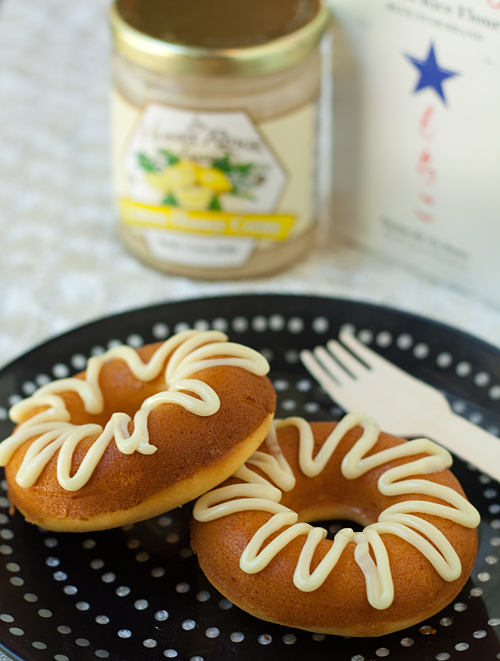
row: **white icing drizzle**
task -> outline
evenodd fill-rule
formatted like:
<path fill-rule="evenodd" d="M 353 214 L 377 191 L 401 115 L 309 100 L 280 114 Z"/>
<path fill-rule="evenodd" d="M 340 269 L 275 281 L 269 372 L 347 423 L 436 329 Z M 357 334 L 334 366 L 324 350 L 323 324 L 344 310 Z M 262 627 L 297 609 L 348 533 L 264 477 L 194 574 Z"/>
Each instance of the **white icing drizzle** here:
<path fill-rule="evenodd" d="M 420 551 L 431 563 L 445 581 L 455 581 L 461 574 L 460 559 L 448 540 L 433 524 L 414 514 L 427 514 L 441 517 L 471 528 L 479 524 L 479 513 L 467 500 L 451 488 L 423 479 L 406 479 L 412 476 L 437 472 L 451 466 L 452 458 L 448 451 L 428 439 L 418 439 L 366 456 L 376 443 L 379 435 L 379 427 L 375 421 L 363 414 L 349 414 L 337 425 L 313 459 L 314 441 L 311 425 L 303 419 L 296 417 L 275 421 L 266 441 L 270 454 L 258 451 L 233 475 L 244 483 L 217 488 L 197 500 L 193 513 L 195 519 L 202 522 L 210 521 L 229 514 L 246 510 L 260 510 L 274 514 L 254 535 L 240 558 L 240 569 L 249 574 L 261 571 L 290 541 L 301 535 L 308 535 L 292 578 L 295 586 L 306 593 L 320 587 L 334 567 L 349 542 L 355 543 L 354 557 L 365 578 L 368 602 L 375 608 L 381 610 L 389 607 L 393 601 L 394 591 L 388 555 L 381 535 L 389 533 L 401 537 Z M 430 496 L 450 504 L 446 505 L 422 500 L 407 500 L 388 507 L 380 515 L 377 521 L 358 533 L 347 527 L 337 533 L 327 554 L 312 573 L 310 569 L 315 550 L 328 533 L 325 529 L 298 522 L 298 514 L 280 503 L 283 491 L 290 491 L 295 486 L 295 477 L 278 444 L 276 430 L 288 425 L 295 425 L 300 433 L 299 464 L 302 472 L 309 477 L 317 476 L 322 471 L 345 434 L 358 425 L 363 429 L 362 435 L 343 459 L 340 470 L 346 479 L 355 479 L 376 467 L 400 458 L 423 454 L 427 456 L 387 470 L 379 477 L 378 490 L 388 496 L 415 494 Z M 255 465 L 275 483 L 278 488 L 252 470 L 248 465 Z M 282 528 L 286 529 L 261 550 L 266 539 Z M 370 553 L 370 546 L 375 557 L 375 562 Z"/>
<path fill-rule="evenodd" d="M 33 486 L 52 456 L 58 451 L 57 476 L 60 486 L 69 491 L 78 490 L 87 483 L 112 439 L 123 454 L 152 454 L 157 450 L 149 441 L 147 422 L 150 411 L 163 404 L 177 404 L 198 416 L 210 416 L 219 410 L 220 402 L 217 393 L 203 381 L 189 378 L 196 372 L 213 366 L 236 366 L 263 377 L 269 370 L 269 365 L 261 354 L 243 345 L 227 342 L 226 334 L 216 331 L 187 330 L 173 336 L 159 347 L 147 363 L 142 361 L 136 350 L 126 346 L 115 347 L 103 354 L 89 359 L 84 379 L 72 377 L 55 381 L 41 387 L 30 397 L 14 405 L 10 410 L 11 420 L 21 423 L 10 437 L 0 443 L 0 465 L 5 466 L 19 447 L 28 440 L 35 439 L 30 446 L 16 475 L 16 482 L 22 487 Z M 168 360 L 165 371 L 165 390 L 146 399 L 134 417 L 132 435 L 129 431 L 130 416 L 121 412 L 114 413 L 104 428 L 96 424 L 73 425 L 70 421 L 70 414 L 63 399 L 57 393 L 73 391 L 80 397 L 87 412 L 96 415 L 104 410 L 104 397 L 98 382 L 103 364 L 116 359 L 124 361 L 134 376 L 140 381 L 148 382 L 158 377 Z M 74 475 L 70 475 L 74 451 L 81 440 L 93 435 L 97 436 Z M 45 408 L 30 418 L 24 418 L 36 408 Z"/>

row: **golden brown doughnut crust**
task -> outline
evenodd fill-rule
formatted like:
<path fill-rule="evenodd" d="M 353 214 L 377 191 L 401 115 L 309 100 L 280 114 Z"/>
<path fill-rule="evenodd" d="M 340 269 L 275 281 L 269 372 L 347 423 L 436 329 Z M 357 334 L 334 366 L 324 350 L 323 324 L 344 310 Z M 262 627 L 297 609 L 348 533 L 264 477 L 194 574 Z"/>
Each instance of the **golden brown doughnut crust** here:
<path fill-rule="evenodd" d="M 388 552 L 395 593 L 393 604 L 385 610 L 376 610 L 368 603 L 364 576 L 354 559 L 355 543 L 349 543 L 336 566 L 321 587 L 312 592 L 303 592 L 293 585 L 293 574 L 306 537 L 302 535 L 294 540 L 272 560 L 266 568 L 255 574 L 244 573 L 239 566 L 240 556 L 254 534 L 272 515 L 261 511 L 247 511 L 233 514 L 205 523 L 192 520 L 192 547 L 208 580 L 231 602 L 261 619 L 314 632 L 351 636 L 378 636 L 402 629 L 422 621 L 444 608 L 459 593 L 472 571 L 477 551 L 477 531 L 436 516 L 418 515 L 432 522 L 450 541 L 462 562 L 462 573 L 458 580 L 450 582 L 443 580 L 430 563 L 414 546 L 393 534 L 384 534 L 383 539 Z M 382 510 L 401 500 L 424 500 L 442 502 L 430 497 L 414 494 L 395 497 L 382 496 L 377 487 L 378 477 L 390 467 L 415 460 L 417 456 L 394 461 L 374 469 L 357 479 L 346 480 L 339 469 L 342 459 L 361 435 L 361 428 L 355 428 L 344 437 L 323 472 L 311 479 L 301 472 L 298 463 L 298 431 L 294 426 L 288 426 L 277 431 L 281 447 L 297 479 L 296 485 L 292 491 L 283 493 L 281 503 L 299 513 L 299 520 L 308 522 L 333 518 L 349 519 L 364 525 L 375 522 Z M 464 496 L 461 485 L 449 470 L 418 477 L 448 486 Z M 316 453 L 331 432 L 335 423 L 312 423 Z M 369 454 L 403 443 L 402 439 L 381 432 L 376 444 Z M 311 571 L 317 566 L 333 543 L 329 540 L 323 540 L 314 555 Z M 283 529 L 266 539 L 265 545 L 276 537 Z M 224 484 L 236 482 L 233 477 Z"/>
<path fill-rule="evenodd" d="M 15 475 L 32 440 L 28 441 L 16 452 L 6 468 L 10 502 L 30 521 L 53 530 L 93 530 L 113 527 L 159 514 L 195 498 L 224 480 L 248 458 L 263 440 L 269 428 L 275 408 L 275 393 L 268 378 L 257 376 L 239 367 L 217 366 L 198 371 L 193 377 L 204 381 L 214 389 L 221 401 L 220 409 L 212 416 L 200 417 L 175 404 L 161 405 L 149 413 L 148 424 L 151 444 L 157 447 L 157 451 L 150 455 L 121 453 L 114 442 L 110 443 L 88 483 L 77 491 L 65 491 L 57 481 L 57 453 L 49 462 L 34 486 L 22 489 L 15 481 Z M 133 416 L 144 400 L 164 388 L 163 374 L 147 384 L 136 379 L 122 360 L 113 360 L 103 365 L 99 381 L 105 400 L 105 409 L 101 415 L 92 415 L 86 412 L 79 397 L 73 392 L 62 393 L 74 424 L 97 423 L 104 426 L 113 412 L 121 411 Z M 75 473 L 96 435 L 83 440 L 75 451 L 73 465 Z M 160 344 L 152 344 L 137 350 L 146 363 Z M 128 431 L 134 431 L 132 421 Z"/>

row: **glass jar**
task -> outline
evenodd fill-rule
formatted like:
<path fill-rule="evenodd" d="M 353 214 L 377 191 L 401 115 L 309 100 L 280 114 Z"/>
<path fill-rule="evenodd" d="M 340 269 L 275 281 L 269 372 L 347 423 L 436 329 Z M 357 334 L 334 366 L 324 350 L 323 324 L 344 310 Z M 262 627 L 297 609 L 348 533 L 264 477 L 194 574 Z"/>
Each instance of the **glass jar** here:
<path fill-rule="evenodd" d="M 115 46 L 112 99 L 113 172 L 121 235 L 128 249 L 147 264 L 167 272 L 201 279 L 224 279 L 259 276 L 281 269 L 297 260 L 312 243 L 317 222 L 318 99 L 321 83 L 320 43 L 330 17 L 320 0 L 128 0 L 116 0 L 110 12 Z"/>

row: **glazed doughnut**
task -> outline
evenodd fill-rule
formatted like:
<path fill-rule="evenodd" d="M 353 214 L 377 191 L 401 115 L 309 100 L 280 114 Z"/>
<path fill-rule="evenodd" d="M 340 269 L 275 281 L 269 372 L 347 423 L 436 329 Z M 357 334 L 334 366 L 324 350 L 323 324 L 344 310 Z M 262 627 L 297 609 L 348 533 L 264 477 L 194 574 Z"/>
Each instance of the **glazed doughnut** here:
<path fill-rule="evenodd" d="M 267 376 L 269 365 L 261 354 L 241 345 L 228 342 L 225 334 L 215 331 L 190 330 L 173 336 L 167 342 L 144 346 L 137 351 L 127 346 L 116 347 L 89 360 L 86 371 L 72 378 L 58 380 L 43 386 L 32 396 L 13 406 L 10 412 L 12 420 L 18 423 L 13 435 L 0 444 L 0 464 L 5 466 L 11 504 L 29 520 L 51 531 L 85 531 L 111 528 L 151 517 L 183 504 L 212 488 L 232 474 L 262 443 L 270 427 L 275 407 L 275 393 Z"/>
<path fill-rule="evenodd" d="M 476 555 L 479 514 L 466 499 L 456 478 L 446 469 L 452 462 L 450 453 L 426 438 L 408 441 L 380 432 L 377 424 L 366 416 L 351 413 L 339 423 L 308 423 L 299 417 L 276 422 L 262 447 L 225 484 L 200 498 L 194 507 L 192 525 L 192 546 L 209 581 L 235 605 L 264 620 L 319 633 L 349 636 L 379 636 L 411 626 L 438 612 L 458 594 L 472 571 Z M 326 539 L 327 530 L 306 523 L 334 518 L 352 520 L 366 527 L 360 533 L 346 527 L 337 533 L 333 541 Z"/>

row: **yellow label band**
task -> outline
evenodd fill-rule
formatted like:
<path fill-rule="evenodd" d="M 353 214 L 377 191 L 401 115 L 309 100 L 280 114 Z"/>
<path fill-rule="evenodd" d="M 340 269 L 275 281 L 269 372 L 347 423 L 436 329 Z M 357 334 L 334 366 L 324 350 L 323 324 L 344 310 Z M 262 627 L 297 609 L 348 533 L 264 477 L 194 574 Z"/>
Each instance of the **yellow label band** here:
<path fill-rule="evenodd" d="M 197 211 L 165 206 L 151 206 L 137 203 L 127 198 L 121 198 L 120 203 L 121 216 L 124 223 L 131 226 L 161 229 L 178 232 L 186 232 L 205 235 L 219 235 L 249 237 L 279 241 L 285 241 L 295 221 L 295 216 L 280 214 L 244 214 L 213 211 Z"/>

